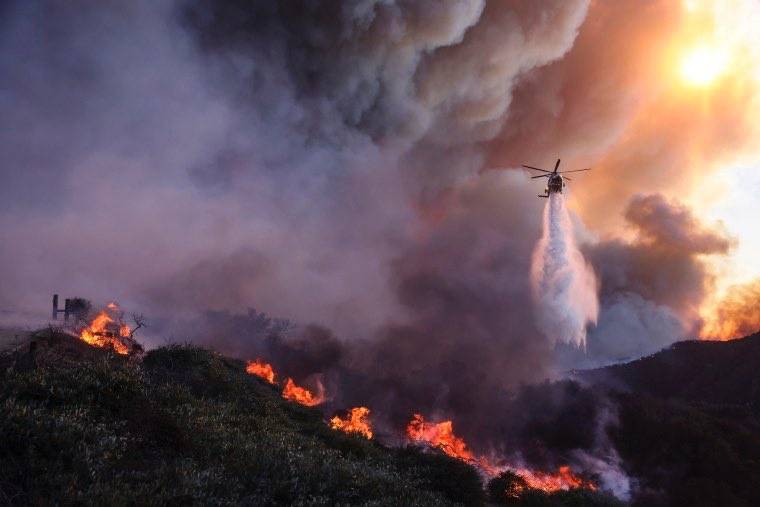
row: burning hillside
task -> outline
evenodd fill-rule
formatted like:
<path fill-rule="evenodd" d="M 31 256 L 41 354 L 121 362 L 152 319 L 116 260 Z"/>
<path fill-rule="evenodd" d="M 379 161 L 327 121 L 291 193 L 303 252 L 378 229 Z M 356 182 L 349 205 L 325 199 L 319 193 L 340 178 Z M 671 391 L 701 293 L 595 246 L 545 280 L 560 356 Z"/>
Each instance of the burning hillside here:
<path fill-rule="evenodd" d="M 562 466 L 556 474 L 552 474 L 507 466 L 497 466 L 484 456 L 476 456 L 468 447 L 464 440 L 455 434 L 452 420 L 436 422 L 426 421 L 422 414 L 415 414 L 405 429 L 405 435 L 410 443 L 438 448 L 447 455 L 475 466 L 487 476 L 495 476 L 502 470 L 509 469 L 525 479 L 530 488 L 547 492 L 583 488 L 595 490 L 595 485 L 574 475 L 569 466 Z M 362 406 L 349 409 L 345 417 L 335 416 L 329 420 L 330 428 L 348 433 L 357 433 L 368 439 L 373 438 L 373 431 L 369 419 L 370 409 Z M 295 384 L 292 378 L 286 378 L 281 397 L 305 406 L 317 406 L 325 401 L 324 386 L 318 381 L 316 394 Z M 260 377 L 272 385 L 276 375 L 272 365 L 261 359 L 247 362 L 246 373 Z"/>
<path fill-rule="evenodd" d="M 609 469 L 588 470 L 581 460 L 557 466 L 557 446 L 573 449 L 567 456 L 577 454 L 579 435 L 546 432 L 548 428 L 573 427 L 572 413 L 587 421 L 584 396 L 591 393 L 566 382 L 531 388 L 525 398 L 542 406 L 542 418 L 528 421 L 538 432 L 521 435 L 525 430 L 513 425 L 508 437 L 526 440 L 524 459 L 511 461 L 495 452 L 483 456 L 460 435 L 453 420 L 429 419 L 418 413 L 394 432 L 405 435 L 410 446 L 390 450 L 376 439 L 369 415 L 374 415 L 384 434 L 395 429 L 384 425 L 385 418 L 367 406 L 356 406 L 326 419 L 321 409 L 303 409 L 283 397 L 284 386 L 268 382 L 276 370 L 260 358 L 254 375 L 248 365 L 199 348 L 173 346 L 152 350 L 138 361 L 123 361 L 120 354 L 105 354 L 66 333 L 48 337 L 36 336 L 27 357 L 17 353 L 0 357 L 0 367 L 6 382 L 0 394 L 12 418 L 0 417 L 0 430 L 9 438 L 0 452 L 6 475 L 16 477 L 13 487 L 0 481 L 2 493 L 29 498 L 30 490 L 39 493 L 39 466 L 43 461 L 50 470 L 62 470 L 54 457 L 28 457 L 29 440 L 15 438 L 14 421 L 50 417 L 69 425 L 59 408 L 73 406 L 89 422 L 81 424 L 81 432 L 96 432 L 105 443 L 112 424 L 130 455 L 149 460 L 160 458 L 162 467 L 173 467 L 176 460 L 184 461 L 191 438 L 203 438 L 213 462 L 194 461 L 198 474 L 214 468 L 219 475 L 213 484 L 235 484 L 239 473 L 255 483 L 256 493 L 241 485 L 250 497 L 264 502 L 271 492 L 268 486 L 286 462 L 288 473 L 282 484 L 292 484 L 293 473 L 310 495 L 343 468 L 342 459 L 352 459 L 351 469 L 363 469 L 362 477 L 387 477 L 388 469 L 406 479 L 389 490 L 376 485 L 364 487 L 341 474 L 334 491 L 361 491 L 360 497 L 329 496 L 332 502 L 356 503 L 378 497 L 385 501 L 425 498 L 425 491 L 397 490 L 418 483 L 404 475 L 411 465 L 417 474 L 440 474 L 458 479 L 425 483 L 451 502 L 482 504 L 482 482 L 487 480 L 489 497 L 493 503 L 520 503 L 541 494 L 543 505 L 573 501 L 578 505 L 618 505 L 601 491 L 610 491 Z M 684 405 L 697 393 L 688 391 L 677 404 L 650 399 L 657 391 L 645 397 L 632 393 L 612 395 L 620 411 L 612 434 L 615 450 L 648 489 L 635 494 L 657 506 L 663 497 L 679 505 L 693 490 L 707 496 L 711 487 L 674 488 L 671 484 L 688 484 L 688 466 L 692 456 L 716 465 L 706 471 L 742 498 L 753 498 L 752 438 L 737 419 L 739 406 L 747 406 L 750 392 L 738 399 L 734 415 L 724 420 Z M 645 380 L 649 370 L 664 361 L 676 364 L 686 379 L 705 365 L 703 355 L 729 362 L 757 355 L 758 339 L 749 339 L 726 343 L 689 343 L 627 366 L 618 377 Z M 66 445 L 63 459 L 76 463 L 94 462 L 120 470 L 120 477 L 145 474 L 116 459 L 118 449 L 106 449 L 104 454 L 88 445 Z M 23 393 L 28 392 L 30 381 L 44 383 L 33 390 L 53 397 L 70 396 L 62 403 L 46 403 L 47 411 L 29 411 Z M 102 409 L 102 403 L 124 405 L 128 425 L 119 419 L 92 427 L 91 414 L 123 414 Z M 242 501 L 233 488 L 200 486 L 198 499 L 223 498 Z M 660 444 L 671 449 L 673 464 L 654 472 L 646 470 Z M 160 474 L 150 479 L 150 487 L 168 491 L 190 486 L 171 473 L 171 481 Z M 48 477 L 64 488 L 82 488 L 92 477 L 74 478 L 70 475 Z M 111 483 L 106 475 L 99 484 L 121 498 L 135 493 L 121 481 Z M 562 424 L 555 423 L 552 399 L 570 400 L 569 411 L 558 413 Z M 284 485 L 279 489 L 291 503 L 305 499 L 305 494 Z M 155 442 L 147 458 L 129 442 Z M 513 411 L 532 417 L 518 395 Z M 34 434 L 35 446 L 46 445 L 50 432 Z M 652 449 L 641 449 L 631 443 L 650 438 Z M 243 465 L 252 453 L 261 456 L 255 467 Z M 746 388 L 748 371 L 735 369 Z M 718 394 L 730 386 L 721 384 L 712 399 L 727 400 Z M 321 448 L 310 453 L 313 445 L 328 445 L 328 454 Z M 73 391 L 49 387 L 62 385 L 76 386 Z M 39 370 L 33 377 L 24 374 L 30 367 Z M 255 375 L 263 381 L 239 381 Z M 549 461 L 529 455 L 532 449 Z M 347 433 L 366 437 L 345 439 Z M 742 418 L 751 421 L 751 408 Z M 62 353 L 67 344 L 79 344 Z M 27 485 L 22 477 L 36 478 Z M 360 456 L 373 456 L 366 464 Z M 78 426 L 67 429 L 75 436 Z M 172 429 L 167 441 L 166 425 Z M 439 498 L 432 505 L 446 504 Z M 109 399 L 117 391 L 119 399 Z"/>
<path fill-rule="evenodd" d="M 435 423 L 426 421 L 422 415 L 416 413 L 406 428 L 406 435 L 411 442 L 424 444 L 441 450 L 447 455 L 470 463 L 479 468 L 484 474 L 493 477 L 505 470 L 509 470 L 524 480 L 527 488 L 538 490 L 548 493 L 564 490 L 585 489 L 596 491 L 597 487 L 594 483 L 582 479 L 574 474 L 569 466 L 561 466 L 558 471 L 554 474 L 506 465 L 494 465 L 487 457 L 474 455 L 468 448 L 464 440 L 454 434 L 452 421 L 448 420 Z"/>
<path fill-rule="evenodd" d="M 512 471 L 524 480 L 528 488 L 549 493 L 562 490 L 582 489 L 597 490 L 596 485 L 575 475 L 569 466 L 563 466 L 555 473 L 535 471 L 522 467 L 495 464 L 486 456 L 478 456 L 470 450 L 464 440 L 454 433 L 453 422 L 449 420 L 434 422 L 427 421 L 421 414 L 415 414 L 405 429 L 405 436 L 410 443 L 439 449 L 449 456 L 475 466 L 486 476 L 494 477 L 504 470 Z M 370 409 L 362 406 L 349 409 L 344 418 L 337 415 L 328 420 L 330 427 L 344 432 L 359 434 L 372 440 L 373 432 L 369 417 Z M 287 378 L 283 387 L 282 397 L 306 406 L 315 406 L 325 402 L 324 387 L 319 382 L 317 394 L 297 385 L 291 378 Z M 260 377 L 273 385 L 276 374 L 272 365 L 261 359 L 247 362 L 246 373 Z"/>

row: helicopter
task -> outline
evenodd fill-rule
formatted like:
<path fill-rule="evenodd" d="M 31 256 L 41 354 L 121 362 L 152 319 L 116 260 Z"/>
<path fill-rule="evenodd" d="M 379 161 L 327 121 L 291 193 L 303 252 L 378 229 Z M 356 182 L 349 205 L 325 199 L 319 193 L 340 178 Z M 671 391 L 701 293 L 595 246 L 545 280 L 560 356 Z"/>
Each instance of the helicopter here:
<path fill-rule="evenodd" d="M 548 198 L 553 193 L 562 193 L 565 185 L 565 180 L 572 181 L 568 176 L 561 176 L 566 173 L 588 171 L 592 168 L 588 168 L 566 171 L 558 171 L 561 159 L 557 159 L 553 172 L 544 169 L 527 165 L 523 165 L 522 167 L 533 170 L 536 170 L 545 173 L 537 176 L 534 176 L 530 179 L 535 179 L 544 177 L 548 177 L 547 186 L 544 194 L 539 194 L 538 197 L 543 198 Z"/>

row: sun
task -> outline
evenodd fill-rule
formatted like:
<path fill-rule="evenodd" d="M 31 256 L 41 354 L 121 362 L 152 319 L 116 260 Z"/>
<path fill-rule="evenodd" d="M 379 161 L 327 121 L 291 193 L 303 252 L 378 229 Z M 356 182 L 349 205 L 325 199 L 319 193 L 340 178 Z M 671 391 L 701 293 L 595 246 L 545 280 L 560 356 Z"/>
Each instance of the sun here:
<path fill-rule="evenodd" d="M 681 61 L 680 69 L 683 80 L 690 85 L 701 87 L 708 86 L 723 74 L 728 65 L 728 57 L 725 52 L 717 48 L 706 45 L 703 45 L 693 48 L 685 54 Z"/>

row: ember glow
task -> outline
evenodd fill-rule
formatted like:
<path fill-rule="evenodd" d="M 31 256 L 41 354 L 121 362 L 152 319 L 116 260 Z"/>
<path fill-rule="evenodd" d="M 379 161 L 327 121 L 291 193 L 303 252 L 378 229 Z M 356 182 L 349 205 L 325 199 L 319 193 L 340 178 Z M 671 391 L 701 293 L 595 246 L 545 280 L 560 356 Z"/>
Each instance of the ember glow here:
<path fill-rule="evenodd" d="M 317 393 L 315 394 L 303 387 L 298 386 L 291 378 L 287 378 L 282 394 L 283 398 L 293 401 L 306 406 L 315 406 L 325 402 L 325 397 L 324 388 L 320 381 L 317 384 Z"/>
<path fill-rule="evenodd" d="M 372 427 L 369 418 L 370 410 L 366 407 L 356 407 L 351 409 L 345 419 L 336 415 L 330 420 L 330 424 L 333 429 L 340 430 L 349 433 L 357 433 L 369 439 L 373 437 Z"/>
<path fill-rule="evenodd" d="M 98 313 L 88 326 L 81 330 L 79 337 L 81 340 L 91 345 L 103 348 L 112 347 L 118 354 L 127 355 L 130 351 L 130 347 L 125 339 L 130 337 L 131 332 L 129 327 L 121 319 L 119 312 L 119 307 L 114 303 L 109 303 L 105 309 Z"/>
<path fill-rule="evenodd" d="M 246 372 L 250 374 L 255 375 L 265 380 L 271 384 L 275 384 L 275 373 L 273 368 L 271 364 L 265 362 L 260 359 L 257 359 L 253 361 L 248 361 L 246 368 Z"/>

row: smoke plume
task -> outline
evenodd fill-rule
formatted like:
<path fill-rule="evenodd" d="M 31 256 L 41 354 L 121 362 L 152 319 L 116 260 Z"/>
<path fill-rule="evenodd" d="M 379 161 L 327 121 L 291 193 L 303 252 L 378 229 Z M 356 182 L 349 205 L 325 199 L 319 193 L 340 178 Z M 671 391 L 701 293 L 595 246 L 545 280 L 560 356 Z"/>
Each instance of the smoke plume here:
<path fill-rule="evenodd" d="M 586 349 L 586 326 L 597 322 L 599 309 L 597 295 L 597 284 L 595 276 L 576 245 L 571 219 L 565 203 L 564 196 L 560 193 L 551 193 L 545 208 L 543 223 L 544 233 L 533 254 L 531 273 L 533 295 L 539 327 L 546 337 L 555 342 L 572 344 Z"/>

